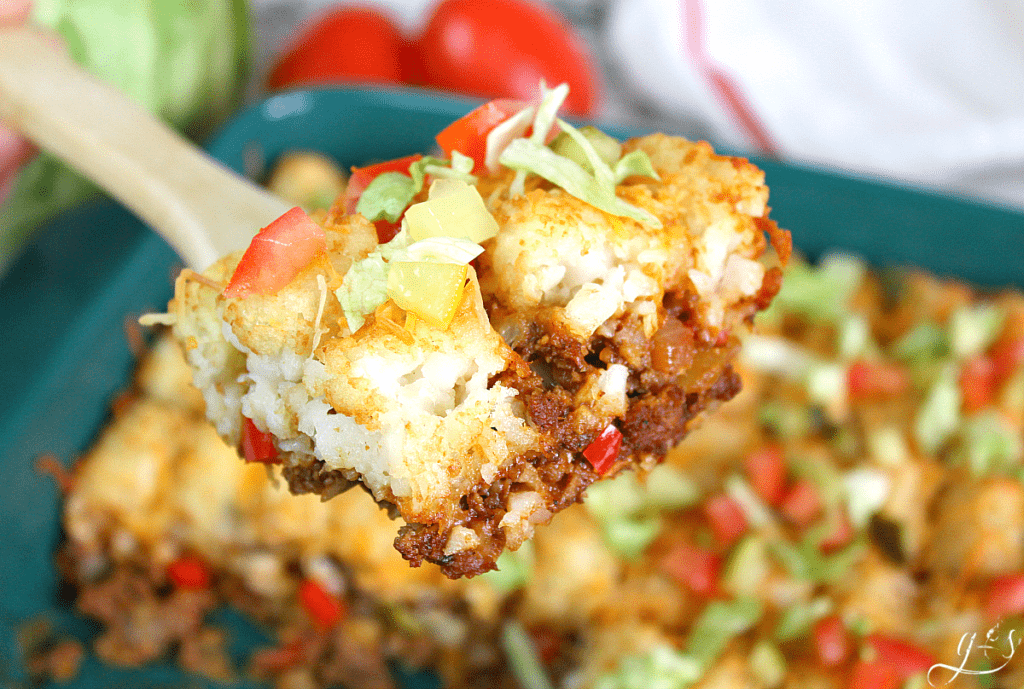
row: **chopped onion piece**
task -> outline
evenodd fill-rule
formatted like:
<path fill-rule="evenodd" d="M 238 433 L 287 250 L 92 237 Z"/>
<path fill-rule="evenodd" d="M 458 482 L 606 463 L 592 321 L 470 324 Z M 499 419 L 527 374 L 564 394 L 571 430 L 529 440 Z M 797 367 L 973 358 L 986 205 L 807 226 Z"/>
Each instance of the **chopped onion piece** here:
<path fill-rule="evenodd" d="M 431 325 L 440 329 L 446 329 L 451 322 L 463 295 L 465 282 L 468 270 L 467 266 L 452 263 L 395 261 L 390 263 L 387 281 L 387 295 L 400 307 L 411 312 Z"/>

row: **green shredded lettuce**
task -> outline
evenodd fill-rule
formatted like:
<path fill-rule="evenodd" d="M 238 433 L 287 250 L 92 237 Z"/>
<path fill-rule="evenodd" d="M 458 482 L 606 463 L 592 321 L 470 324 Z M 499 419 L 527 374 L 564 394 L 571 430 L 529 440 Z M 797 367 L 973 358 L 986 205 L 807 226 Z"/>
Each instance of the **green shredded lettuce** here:
<path fill-rule="evenodd" d="M 481 579 L 488 582 L 494 589 L 503 594 L 509 594 L 529 584 L 533 576 L 535 561 L 535 554 L 532 541 L 525 541 L 517 551 L 505 550 L 497 559 L 497 569 L 481 575 Z"/>
<path fill-rule="evenodd" d="M 961 421 L 961 393 L 958 383 L 955 365 L 946 365 L 932 385 L 914 420 L 914 435 L 919 448 L 929 454 L 934 454 L 953 436 Z"/>
<path fill-rule="evenodd" d="M 838 323 L 850 311 L 847 307 L 849 300 L 859 285 L 867 267 L 859 258 L 843 254 L 829 254 L 823 258 L 817 267 L 793 262 L 787 268 L 781 289 L 769 307 L 758 317 L 767 322 L 777 322 L 782 315 L 789 313 L 804 316 L 815 322 Z"/>
<path fill-rule="evenodd" d="M 953 354 L 959 358 L 966 358 L 985 351 L 998 335 L 1002 327 L 1006 315 L 1004 310 L 992 304 L 975 304 L 958 307 L 951 316 L 949 323 L 949 335 Z"/>
<path fill-rule="evenodd" d="M 395 171 L 381 173 L 373 179 L 360 196 L 355 210 L 372 222 L 384 219 L 392 223 L 397 222 L 418 191 L 414 179 L 405 173 Z M 419 183 L 422 187 L 422 176 Z"/>
<path fill-rule="evenodd" d="M 739 596 L 752 596 L 756 595 L 770 568 L 769 555 L 767 544 L 763 538 L 754 534 L 746 536 L 732 551 L 723 571 L 722 580 L 723 589 L 732 594 Z"/>
<path fill-rule="evenodd" d="M 702 676 L 702 668 L 694 659 L 666 644 L 660 644 L 646 653 L 628 655 L 620 658 L 616 669 L 605 673 L 596 678 L 592 685 L 593 689 L 686 689 Z"/>
<path fill-rule="evenodd" d="M 830 614 L 833 609 L 832 601 L 828 598 L 821 596 L 806 602 L 792 604 L 786 608 L 780 618 L 775 630 L 774 637 L 780 642 L 785 642 L 807 635 L 816 622 Z"/>
<path fill-rule="evenodd" d="M 660 176 L 656 172 L 650 159 L 646 152 L 641 150 L 634 150 L 622 157 L 615 164 L 614 171 L 614 181 L 616 185 L 620 183 L 628 177 L 633 176 L 640 176 L 652 178 L 656 180 L 660 180 Z"/>
<path fill-rule="evenodd" d="M 568 193 L 610 214 L 630 218 L 657 228 L 662 227 L 662 223 L 657 217 L 645 210 L 632 205 L 616 196 L 613 189 L 603 186 L 592 176 L 576 163 L 555 153 L 545 145 L 528 139 L 514 139 L 500 156 L 501 164 L 515 170 L 536 174 L 564 189 Z"/>
<path fill-rule="evenodd" d="M 578 133 L 583 136 L 602 161 L 609 166 L 614 166 L 622 156 L 622 145 L 618 140 L 590 124 L 579 129 Z M 579 164 L 590 173 L 594 172 L 587 153 L 583 148 L 568 131 L 562 131 L 550 145 L 551 149 L 560 155 L 570 159 Z"/>
<path fill-rule="evenodd" d="M 536 648 L 529 634 L 518 621 L 508 621 L 502 629 L 501 642 L 512 672 L 522 689 L 552 689 L 552 684 L 545 671 Z"/>
<path fill-rule="evenodd" d="M 707 670 L 720 655 L 731 640 L 752 628 L 760 619 L 764 612 L 762 603 L 756 598 L 744 596 L 728 600 L 715 600 L 707 604 L 692 629 L 685 651 L 686 655 L 696 661 L 703 670 Z"/>
<path fill-rule="evenodd" d="M 1024 448 L 1019 430 L 1009 425 L 996 411 L 988 410 L 964 421 L 961 431 L 961 454 L 967 465 L 975 475 L 980 476 L 998 472 L 1005 472 L 1019 465 L 1024 454 Z"/>
<path fill-rule="evenodd" d="M 842 550 L 832 555 L 824 555 L 819 548 L 821 534 L 809 532 L 798 546 L 784 539 L 773 540 L 769 544 L 772 553 L 778 561 L 793 577 L 817 583 L 833 583 L 848 575 L 850 568 L 862 558 L 866 547 L 862 540 L 857 540 Z"/>

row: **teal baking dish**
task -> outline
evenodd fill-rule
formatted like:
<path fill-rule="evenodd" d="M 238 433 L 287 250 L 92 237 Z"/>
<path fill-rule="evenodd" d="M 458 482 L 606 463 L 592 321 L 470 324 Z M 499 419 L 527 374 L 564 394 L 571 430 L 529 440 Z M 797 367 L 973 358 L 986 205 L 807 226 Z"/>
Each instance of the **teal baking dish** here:
<path fill-rule="evenodd" d="M 179 263 L 168 246 L 127 212 L 111 202 L 98 202 L 63 217 L 40 233 L 0 282 L 0 390 L 0 455 L 5 479 L 0 485 L 0 681 L 6 685 L 25 681 L 16 641 L 18 626 L 41 615 L 68 632 L 86 639 L 96 629 L 73 614 L 54 570 L 52 555 L 60 540 L 59 496 L 51 480 L 35 471 L 35 459 L 45 452 L 68 464 L 87 447 L 106 419 L 109 402 L 129 378 L 132 362 L 123 324 L 146 311 L 164 308 Z M 1024 213 L 769 160 L 754 159 L 767 173 L 774 219 L 793 232 L 796 247 L 812 257 L 831 247 L 851 251 L 878 265 L 909 264 L 986 285 L 1024 284 Z M 346 90 L 297 91 L 275 96 L 237 115 L 210 143 L 207 150 L 230 167 L 257 179 L 285 150 L 304 149 L 323 151 L 345 166 L 431 149 L 434 134 L 475 103 L 413 90 Z M 76 687 L 222 686 L 183 674 L 169 663 L 137 670 L 113 669 L 89 659 L 74 683 Z M 260 630 L 225 610 L 222 617 L 239 657 L 255 644 L 269 641 Z M 420 675 L 406 684 L 422 688 L 433 683 Z M 622 137 L 637 132 L 610 129 Z"/>

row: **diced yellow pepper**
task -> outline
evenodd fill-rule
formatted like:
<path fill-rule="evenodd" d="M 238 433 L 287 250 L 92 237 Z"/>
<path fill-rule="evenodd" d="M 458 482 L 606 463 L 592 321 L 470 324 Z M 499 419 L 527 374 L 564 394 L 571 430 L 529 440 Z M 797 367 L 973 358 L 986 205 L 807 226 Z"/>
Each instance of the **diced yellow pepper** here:
<path fill-rule="evenodd" d="M 463 297 L 465 281 L 468 273 L 468 267 L 462 264 L 429 262 L 395 262 L 390 263 L 387 288 L 388 296 L 400 307 L 414 314 L 431 325 L 443 330 L 448 328 Z"/>
<path fill-rule="evenodd" d="M 448 237 L 463 238 L 478 243 L 496 235 L 498 231 L 497 222 L 488 210 L 476 188 L 460 180 L 450 179 L 439 179 L 432 184 L 427 201 L 412 205 L 405 212 L 404 217 L 411 240 L 417 241 L 431 237 Z"/>

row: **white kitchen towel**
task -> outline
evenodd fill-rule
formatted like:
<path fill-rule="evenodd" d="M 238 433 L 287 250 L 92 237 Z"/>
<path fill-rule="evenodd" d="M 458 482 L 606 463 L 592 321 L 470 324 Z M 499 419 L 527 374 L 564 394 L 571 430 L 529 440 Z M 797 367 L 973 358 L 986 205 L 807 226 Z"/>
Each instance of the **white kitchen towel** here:
<path fill-rule="evenodd" d="M 1024 206 L 1024 3 L 1011 0 L 856 0 L 617 0 L 607 22 L 608 50 L 624 85 L 665 115 L 688 119 L 720 143 L 742 149 L 756 149 L 787 159 L 905 180 L 909 182 L 982 196 Z"/>

